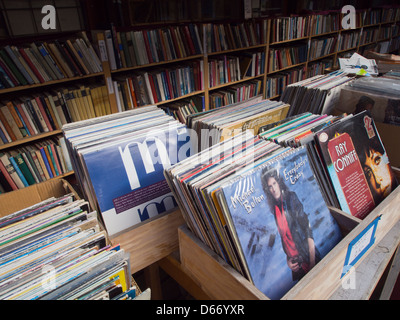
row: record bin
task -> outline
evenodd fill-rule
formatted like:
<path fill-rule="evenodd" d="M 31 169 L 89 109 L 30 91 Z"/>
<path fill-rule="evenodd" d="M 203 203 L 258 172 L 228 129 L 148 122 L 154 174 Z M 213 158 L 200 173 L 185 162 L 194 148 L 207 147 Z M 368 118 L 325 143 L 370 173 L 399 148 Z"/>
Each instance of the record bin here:
<path fill-rule="evenodd" d="M 346 271 L 353 271 L 352 267 L 357 268 L 361 262 L 396 224 L 400 219 L 400 185 L 362 221 L 336 208 L 330 208 L 331 213 L 342 229 L 343 239 L 307 274 L 289 291 L 283 296 L 281 300 L 328 300 L 341 285 L 347 275 Z M 180 260 L 182 268 L 212 300 L 270 300 L 258 289 L 191 233 L 192 232 L 185 226 L 178 229 L 179 238 Z M 400 169 L 393 168 L 398 179 L 400 178 Z"/>
<path fill-rule="evenodd" d="M 67 194 L 72 193 L 76 199 L 81 199 L 76 191 L 68 181 L 64 179 L 51 179 L 44 182 L 40 183 L 18 190 L 0 195 L 0 217 L 2 217 L 45 200 L 51 197 L 60 197 Z M 132 276 L 132 282 L 136 285 L 139 296 L 142 292 Z M 97 218 L 100 230 L 105 230 L 105 229 L 101 221 Z M 107 236 L 107 243 L 111 243 L 110 239 Z M 124 249 L 124 246 L 120 246 Z"/>

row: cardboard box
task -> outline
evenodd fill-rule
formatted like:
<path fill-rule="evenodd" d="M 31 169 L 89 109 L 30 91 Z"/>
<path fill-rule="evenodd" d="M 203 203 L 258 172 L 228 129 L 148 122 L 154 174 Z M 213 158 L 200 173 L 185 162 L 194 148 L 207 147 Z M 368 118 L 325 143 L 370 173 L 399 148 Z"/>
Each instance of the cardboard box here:
<path fill-rule="evenodd" d="M 18 190 L 0 195 L 0 216 L 4 216 L 33 205 L 39 202 L 47 199 L 51 197 L 60 197 L 65 194 L 72 193 L 75 195 L 76 199 L 80 199 L 77 193 L 70 184 L 67 180 L 61 179 L 53 179 L 37 184 Z"/>

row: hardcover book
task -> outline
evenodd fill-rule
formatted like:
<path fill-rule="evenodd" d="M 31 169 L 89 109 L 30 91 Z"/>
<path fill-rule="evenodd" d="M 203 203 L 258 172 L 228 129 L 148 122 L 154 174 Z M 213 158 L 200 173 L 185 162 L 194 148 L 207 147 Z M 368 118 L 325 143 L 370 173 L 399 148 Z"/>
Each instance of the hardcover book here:
<path fill-rule="evenodd" d="M 337 224 L 331 215 L 325 203 L 310 165 L 306 149 L 300 147 L 250 171 L 223 185 L 218 193 L 218 199 L 237 238 L 252 281 L 257 288 L 272 299 L 280 299 L 291 288 L 341 240 L 341 233 Z"/>
<path fill-rule="evenodd" d="M 317 133 L 316 141 L 325 162 L 326 169 L 330 178 L 340 204 L 342 210 L 356 217 L 362 219 L 389 194 L 397 186 L 397 182 L 393 172 L 384 146 L 378 133 L 371 115 L 367 110 L 353 116 L 349 116 L 338 122 Z"/>

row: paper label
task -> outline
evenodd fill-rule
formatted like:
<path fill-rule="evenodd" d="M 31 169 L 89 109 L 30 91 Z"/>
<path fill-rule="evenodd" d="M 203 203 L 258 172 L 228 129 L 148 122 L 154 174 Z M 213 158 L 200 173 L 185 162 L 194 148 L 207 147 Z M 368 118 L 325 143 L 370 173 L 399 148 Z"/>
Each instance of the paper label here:
<path fill-rule="evenodd" d="M 375 236 L 378 223 L 382 216 L 379 216 L 375 219 L 349 244 L 343 269 L 342 273 L 341 278 L 353 267 L 375 242 Z"/>

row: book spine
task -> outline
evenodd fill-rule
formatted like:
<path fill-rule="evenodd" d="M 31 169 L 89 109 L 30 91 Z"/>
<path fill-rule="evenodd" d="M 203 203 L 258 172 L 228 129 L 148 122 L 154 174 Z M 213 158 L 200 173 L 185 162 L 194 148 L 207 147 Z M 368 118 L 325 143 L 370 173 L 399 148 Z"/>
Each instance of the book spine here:
<path fill-rule="evenodd" d="M 16 161 L 14 158 L 15 157 L 10 157 L 9 160 L 12 165 L 14 168 L 18 176 L 22 182 L 24 186 L 24 187 L 28 187 L 29 185 L 21 170 Z"/>
<path fill-rule="evenodd" d="M 54 173 L 52 169 L 50 164 L 48 155 L 48 151 L 46 152 L 47 147 L 41 147 L 40 149 L 40 153 L 43 161 L 45 165 L 47 172 L 49 176 L 49 178 L 53 178 L 54 177 Z"/>
<path fill-rule="evenodd" d="M 10 174 L 1 160 L 0 158 L 0 170 L 3 174 L 10 186 L 11 186 L 12 190 L 18 190 L 18 186 L 17 185 L 12 178 Z"/>

